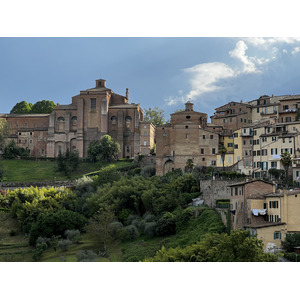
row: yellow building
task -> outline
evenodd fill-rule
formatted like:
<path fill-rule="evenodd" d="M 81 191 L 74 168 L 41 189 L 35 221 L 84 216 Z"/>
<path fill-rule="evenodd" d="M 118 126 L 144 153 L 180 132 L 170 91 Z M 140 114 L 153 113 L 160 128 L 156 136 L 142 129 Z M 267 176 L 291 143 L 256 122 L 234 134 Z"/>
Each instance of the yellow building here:
<path fill-rule="evenodd" d="M 264 242 L 264 249 L 270 249 L 275 247 L 280 248 L 282 242 L 288 234 L 299 233 L 300 231 L 300 190 L 288 190 L 284 189 L 284 191 L 266 195 L 257 199 L 248 199 L 248 208 L 248 217 L 251 216 L 251 224 L 245 226 L 253 235 L 256 234 L 258 238 Z"/>
<path fill-rule="evenodd" d="M 225 155 L 224 163 L 224 167 L 228 167 L 233 165 L 234 163 L 234 144 L 233 135 L 225 135 L 221 137 L 220 142 L 223 144 L 227 151 Z M 223 167 L 223 161 L 221 155 L 222 154 L 217 154 L 217 167 Z"/>

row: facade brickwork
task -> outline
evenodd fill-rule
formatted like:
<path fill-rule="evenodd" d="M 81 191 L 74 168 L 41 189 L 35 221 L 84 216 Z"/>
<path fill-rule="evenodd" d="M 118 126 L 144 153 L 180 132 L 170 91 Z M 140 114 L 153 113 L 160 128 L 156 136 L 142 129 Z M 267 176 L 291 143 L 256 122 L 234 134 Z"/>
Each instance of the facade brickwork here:
<path fill-rule="evenodd" d="M 36 115 L 32 114 L 26 115 L 16 115 L 6 114 L 2 115 L 8 122 L 11 128 L 11 134 L 10 138 L 15 139 L 18 144 L 25 148 L 30 148 L 30 156 L 36 156 L 57 157 L 59 153 L 64 153 L 67 149 L 72 150 L 77 150 L 81 158 L 87 157 L 87 152 L 90 142 L 101 138 L 107 134 L 113 138 L 120 144 L 121 150 L 118 158 L 131 158 L 140 154 L 145 148 L 149 154 L 154 142 L 154 128 L 152 124 L 140 125 L 143 120 L 143 112 L 139 104 L 129 103 L 128 96 L 128 88 L 125 97 L 114 93 L 111 89 L 106 88 L 106 81 L 102 79 L 98 79 L 94 88 L 81 91 L 79 95 L 73 96 L 71 105 L 57 105 L 51 114 Z M 141 135 L 144 134 L 144 128 L 141 134 L 141 127 L 146 125 L 148 134 L 143 136 L 143 146 L 146 141 L 147 148 L 141 146 Z"/>

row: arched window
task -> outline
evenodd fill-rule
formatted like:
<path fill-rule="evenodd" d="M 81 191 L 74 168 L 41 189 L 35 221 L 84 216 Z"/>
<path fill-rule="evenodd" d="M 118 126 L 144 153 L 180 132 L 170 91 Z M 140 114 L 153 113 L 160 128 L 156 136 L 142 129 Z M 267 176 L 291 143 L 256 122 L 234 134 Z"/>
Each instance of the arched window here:
<path fill-rule="evenodd" d="M 129 129 L 130 129 L 132 118 L 130 116 L 126 116 L 125 119 L 126 128 Z"/>
<path fill-rule="evenodd" d="M 116 116 L 112 116 L 111 119 L 112 125 L 116 125 L 117 123 L 117 117 Z"/>
<path fill-rule="evenodd" d="M 64 117 L 58 117 L 57 121 L 60 122 L 65 122 L 65 121 Z"/>
<path fill-rule="evenodd" d="M 71 119 L 72 123 L 73 122 L 77 121 L 77 116 L 73 116 Z"/>

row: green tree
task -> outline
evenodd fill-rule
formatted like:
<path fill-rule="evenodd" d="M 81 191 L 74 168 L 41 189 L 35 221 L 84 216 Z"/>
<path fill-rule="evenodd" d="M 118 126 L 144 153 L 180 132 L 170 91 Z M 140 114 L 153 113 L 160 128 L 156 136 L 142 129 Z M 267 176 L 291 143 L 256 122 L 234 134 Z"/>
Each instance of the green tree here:
<path fill-rule="evenodd" d="M 27 149 L 17 146 L 14 140 L 10 140 L 12 141 L 9 141 L 4 150 L 3 155 L 5 158 L 14 159 L 18 157 L 28 157 L 29 155 L 29 150 L 30 149 L 26 148 Z"/>
<path fill-rule="evenodd" d="M 225 162 L 225 158 L 227 151 L 227 149 L 223 146 L 221 146 L 218 151 L 218 152 L 221 156 L 223 167 L 223 172 L 225 169 L 225 165 L 224 167 Z"/>
<path fill-rule="evenodd" d="M 32 106 L 31 113 L 38 114 L 38 113 L 43 114 L 50 114 L 53 110 L 53 109 L 56 105 L 53 101 L 47 100 L 42 100 L 37 102 Z"/>
<path fill-rule="evenodd" d="M 8 123 L 5 119 L 1 118 L 0 119 L 0 155 L 3 150 L 4 152 L 5 147 L 7 143 L 7 139 L 9 135 L 10 131 L 10 128 Z"/>
<path fill-rule="evenodd" d="M 296 250 L 293 248 L 300 246 L 300 233 L 294 233 L 296 234 L 291 234 L 287 235 L 284 241 L 282 241 L 282 245 L 283 249 L 287 251 L 288 252 L 293 252 Z"/>
<path fill-rule="evenodd" d="M 190 173 L 191 172 L 192 172 L 194 166 L 193 159 L 189 158 L 190 159 L 187 159 L 185 170 L 185 171 Z"/>
<path fill-rule="evenodd" d="M 29 243 L 34 246 L 39 236 L 51 238 L 53 236 L 63 236 L 66 230 L 82 230 L 86 223 L 86 219 L 81 214 L 68 210 L 60 210 L 53 213 L 47 213 L 39 215 L 36 222 L 31 226 Z"/>
<path fill-rule="evenodd" d="M 71 173 L 77 170 L 79 165 L 79 155 L 78 151 L 70 151 L 68 148 L 67 150 L 64 154 L 60 153 L 59 154 L 57 158 L 57 160 L 58 170 L 64 172 L 66 176 L 68 176 L 69 177 Z"/>
<path fill-rule="evenodd" d="M 145 109 L 144 117 L 144 121 L 148 121 L 152 123 L 155 126 L 162 125 L 166 123 L 165 118 L 164 111 L 160 109 L 157 107 L 153 108 L 155 109 L 149 108 L 150 109 Z"/>
<path fill-rule="evenodd" d="M 14 106 L 10 112 L 12 114 L 24 114 L 31 113 L 31 110 L 33 105 L 32 103 L 28 103 L 24 100 L 25 101 L 22 101 L 18 103 Z"/>
<path fill-rule="evenodd" d="M 288 186 L 288 174 L 289 168 L 291 164 L 292 160 L 291 155 L 289 152 L 285 151 L 282 155 L 281 153 L 281 158 L 280 160 L 282 164 L 285 171 L 285 184 L 287 188 Z"/>
<path fill-rule="evenodd" d="M 117 161 L 119 152 L 121 151 L 119 143 L 117 142 L 108 135 L 105 135 L 99 140 L 92 141 L 89 145 L 88 150 L 88 156 L 90 160 L 94 162 L 98 161 L 102 161 L 107 162 Z"/>
<path fill-rule="evenodd" d="M 109 209 L 102 209 L 90 219 L 88 224 L 86 227 L 86 231 L 92 235 L 97 243 L 102 245 L 104 250 L 106 251 L 108 247 L 111 243 L 113 240 L 113 227 L 109 225 L 111 225 L 115 218 L 114 213 Z"/>
<path fill-rule="evenodd" d="M 277 256 L 272 254 L 265 253 L 263 249 L 263 243 L 255 237 L 251 236 L 249 231 L 241 230 L 235 230 L 229 235 L 224 233 L 220 234 L 216 233 L 206 235 L 204 239 L 190 246 L 183 248 L 180 247 L 167 249 L 163 246 L 156 254 L 153 258 L 149 258 L 144 261 L 151 262 L 268 262 L 277 261 Z"/>

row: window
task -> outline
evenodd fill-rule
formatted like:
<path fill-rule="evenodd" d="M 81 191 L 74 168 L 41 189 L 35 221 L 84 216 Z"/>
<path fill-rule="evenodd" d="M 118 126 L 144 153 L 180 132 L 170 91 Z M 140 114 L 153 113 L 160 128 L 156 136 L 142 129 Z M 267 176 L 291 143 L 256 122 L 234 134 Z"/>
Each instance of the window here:
<path fill-rule="evenodd" d="M 205 161 L 205 157 L 204 158 L 203 156 L 202 161 Z"/>
<path fill-rule="evenodd" d="M 144 140 L 144 146 L 148 145 L 147 144 L 146 140 L 145 142 Z"/>
<path fill-rule="evenodd" d="M 277 162 L 271 162 L 271 168 L 277 168 Z"/>
<path fill-rule="evenodd" d="M 227 146 L 229 147 L 233 147 L 233 143 L 228 143 Z"/>
<path fill-rule="evenodd" d="M 189 136 L 187 133 L 185 137 L 187 140 Z"/>
<path fill-rule="evenodd" d="M 231 163 L 232 163 L 232 157 L 230 155 L 228 158 L 228 162 Z"/>
<path fill-rule="evenodd" d="M 274 232 L 274 239 L 281 239 L 281 232 Z"/>
<path fill-rule="evenodd" d="M 285 143 L 285 138 L 284 139 L 283 137 L 282 142 Z"/>
<path fill-rule="evenodd" d="M 212 148 L 212 154 L 215 154 L 215 148 Z"/>
<path fill-rule="evenodd" d="M 236 186 L 235 191 L 235 195 L 238 195 L 238 188 Z M 236 210 L 237 208 L 237 202 L 236 204 Z"/>
<path fill-rule="evenodd" d="M 234 137 L 238 137 L 238 133 L 234 133 Z"/>
<path fill-rule="evenodd" d="M 243 119 L 241 119 L 241 122 L 243 122 Z"/>
<path fill-rule="evenodd" d="M 211 163 L 212 166 L 216 166 L 216 161 L 214 160 L 212 160 Z"/>
<path fill-rule="evenodd" d="M 289 109 L 289 105 L 283 105 L 283 109 L 285 110 Z"/>
<path fill-rule="evenodd" d="M 276 141 L 277 139 L 277 137 L 273 136 L 272 139 L 272 141 Z"/>
<path fill-rule="evenodd" d="M 246 140 L 243 140 L 243 145 L 246 145 Z"/>
<path fill-rule="evenodd" d="M 257 108 L 257 113 L 259 113 L 259 108 Z"/>
<path fill-rule="evenodd" d="M 204 154 L 204 150 L 205 149 L 201 148 L 201 154 Z"/>
<path fill-rule="evenodd" d="M 185 116 L 187 117 L 185 118 L 189 120 L 191 117 L 189 116 Z"/>
<path fill-rule="evenodd" d="M 207 138 L 205 137 L 207 136 L 203 135 L 203 139 Z"/>
<path fill-rule="evenodd" d="M 188 126 L 186 124 L 185 128 L 188 129 Z"/>
<path fill-rule="evenodd" d="M 73 122 L 77 121 L 77 116 L 73 116 L 71 119 L 72 123 Z"/>
<path fill-rule="evenodd" d="M 112 125 L 116 125 L 117 123 L 117 117 L 116 116 L 112 116 L 111 119 Z"/>
<path fill-rule="evenodd" d="M 236 149 L 238 149 L 238 144 L 235 144 L 234 147 Z"/>
<path fill-rule="evenodd" d="M 271 148 L 271 155 L 277 155 L 277 148 Z"/>
<path fill-rule="evenodd" d="M 62 117 L 60 117 L 56 120 L 59 122 L 64 122 L 66 120 Z"/>
<path fill-rule="evenodd" d="M 210 135 L 210 139 L 213 139 L 213 135 Z"/>
<path fill-rule="evenodd" d="M 285 120 L 287 122 L 291 122 L 291 117 L 286 117 Z"/>
<path fill-rule="evenodd" d="M 96 109 L 96 98 L 91 98 L 90 101 L 90 109 L 92 110 Z"/>
<path fill-rule="evenodd" d="M 147 136 L 147 132 L 145 130 L 144 132 L 144 136 Z"/>

